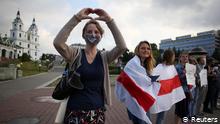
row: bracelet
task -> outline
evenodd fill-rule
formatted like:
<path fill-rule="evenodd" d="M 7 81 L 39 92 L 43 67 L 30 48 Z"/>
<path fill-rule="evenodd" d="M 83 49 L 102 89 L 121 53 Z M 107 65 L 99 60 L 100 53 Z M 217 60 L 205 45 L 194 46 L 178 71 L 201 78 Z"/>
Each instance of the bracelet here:
<path fill-rule="evenodd" d="M 80 20 L 79 17 L 76 15 L 74 15 L 74 18 L 79 22 L 81 22 L 81 18 Z"/>

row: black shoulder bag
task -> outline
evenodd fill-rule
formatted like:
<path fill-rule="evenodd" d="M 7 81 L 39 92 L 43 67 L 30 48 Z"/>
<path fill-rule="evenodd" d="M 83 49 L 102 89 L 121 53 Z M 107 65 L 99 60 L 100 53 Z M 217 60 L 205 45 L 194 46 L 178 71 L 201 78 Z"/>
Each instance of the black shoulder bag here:
<path fill-rule="evenodd" d="M 79 75 L 76 71 L 77 63 L 77 61 L 78 63 L 77 58 L 71 66 L 71 68 L 69 68 L 69 63 L 67 63 L 65 69 L 59 82 L 56 86 L 52 94 L 52 97 L 57 100 L 62 100 L 66 98 L 70 95 L 72 91 L 78 89 L 78 90 L 82 90 L 84 87 L 80 79 L 80 73 Z"/>

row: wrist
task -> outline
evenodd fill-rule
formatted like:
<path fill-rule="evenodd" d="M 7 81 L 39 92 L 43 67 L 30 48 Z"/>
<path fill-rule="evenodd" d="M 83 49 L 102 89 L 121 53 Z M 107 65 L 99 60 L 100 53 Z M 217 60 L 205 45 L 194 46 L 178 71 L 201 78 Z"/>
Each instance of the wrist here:
<path fill-rule="evenodd" d="M 108 18 L 110 19 L 106 20 L 106 23 L 109 23 L 113 21 L 113 18 Z"/>

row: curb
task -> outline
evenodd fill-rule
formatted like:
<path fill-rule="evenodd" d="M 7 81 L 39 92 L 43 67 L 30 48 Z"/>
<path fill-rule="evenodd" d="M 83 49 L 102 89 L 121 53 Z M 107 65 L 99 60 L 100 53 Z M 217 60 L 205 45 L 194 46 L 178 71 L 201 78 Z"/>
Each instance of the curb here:
<path fill-rule="evenodd" d="M 31 75 L 27 76 L 14 79 L 10 80 L 0 81 L 0 84 L 6 83 L 13 80 L 17 80 L 24 79 L 36 76 L 48 73 L 49 72 L 41 72 L 43 73 L 34 74 L 36 75 Z"/>
<path fill-rule="evenodd" d="M 46 88 L 46 86 L 47 86 L 55 81 L 59 78 L 61 78 L 62 75 L 60 75 L 47 82 L 35 88 L 35 89 Z"/>

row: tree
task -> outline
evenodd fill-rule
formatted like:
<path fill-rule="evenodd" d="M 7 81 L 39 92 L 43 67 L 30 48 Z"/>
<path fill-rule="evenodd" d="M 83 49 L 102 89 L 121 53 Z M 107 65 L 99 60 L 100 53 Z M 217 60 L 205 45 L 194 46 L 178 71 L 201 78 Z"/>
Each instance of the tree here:
<path fill-rule="evenodd" d="M 20 56 L 20 61 L 24 62 L 29 61 L 31 61 L 31 56 L 26 53 L 23 53 L 21 57 Z"/>
<path fill-rule="evenodd" d="M 129 52 L 128 48 L 123 54 L 122 61 L 125 65 L 134 55 L 134 53 L 133 52 Z"/>
<path fill-rule="evenodd" d="M 157 45 L 155 43 L 151 43 L 153 44 L 150 44 L 153 51 L 154 50 L 158 50 Z"/>
<path fill-rule="evenodd" d="M 40 59 L 42 61 L 47 59 L 46 56 L 47 55 L 43 53 Z"/>
<path fill-rule="evenodd" d="M 157 45 L 155 43 L 151 43 L 153 44 L 150 44 L 152 49 L 153 55 L 158 65 L 158 62 L 162 61 L 161 60 L 161 55 L 159 50 L 158 49 Z"/>

